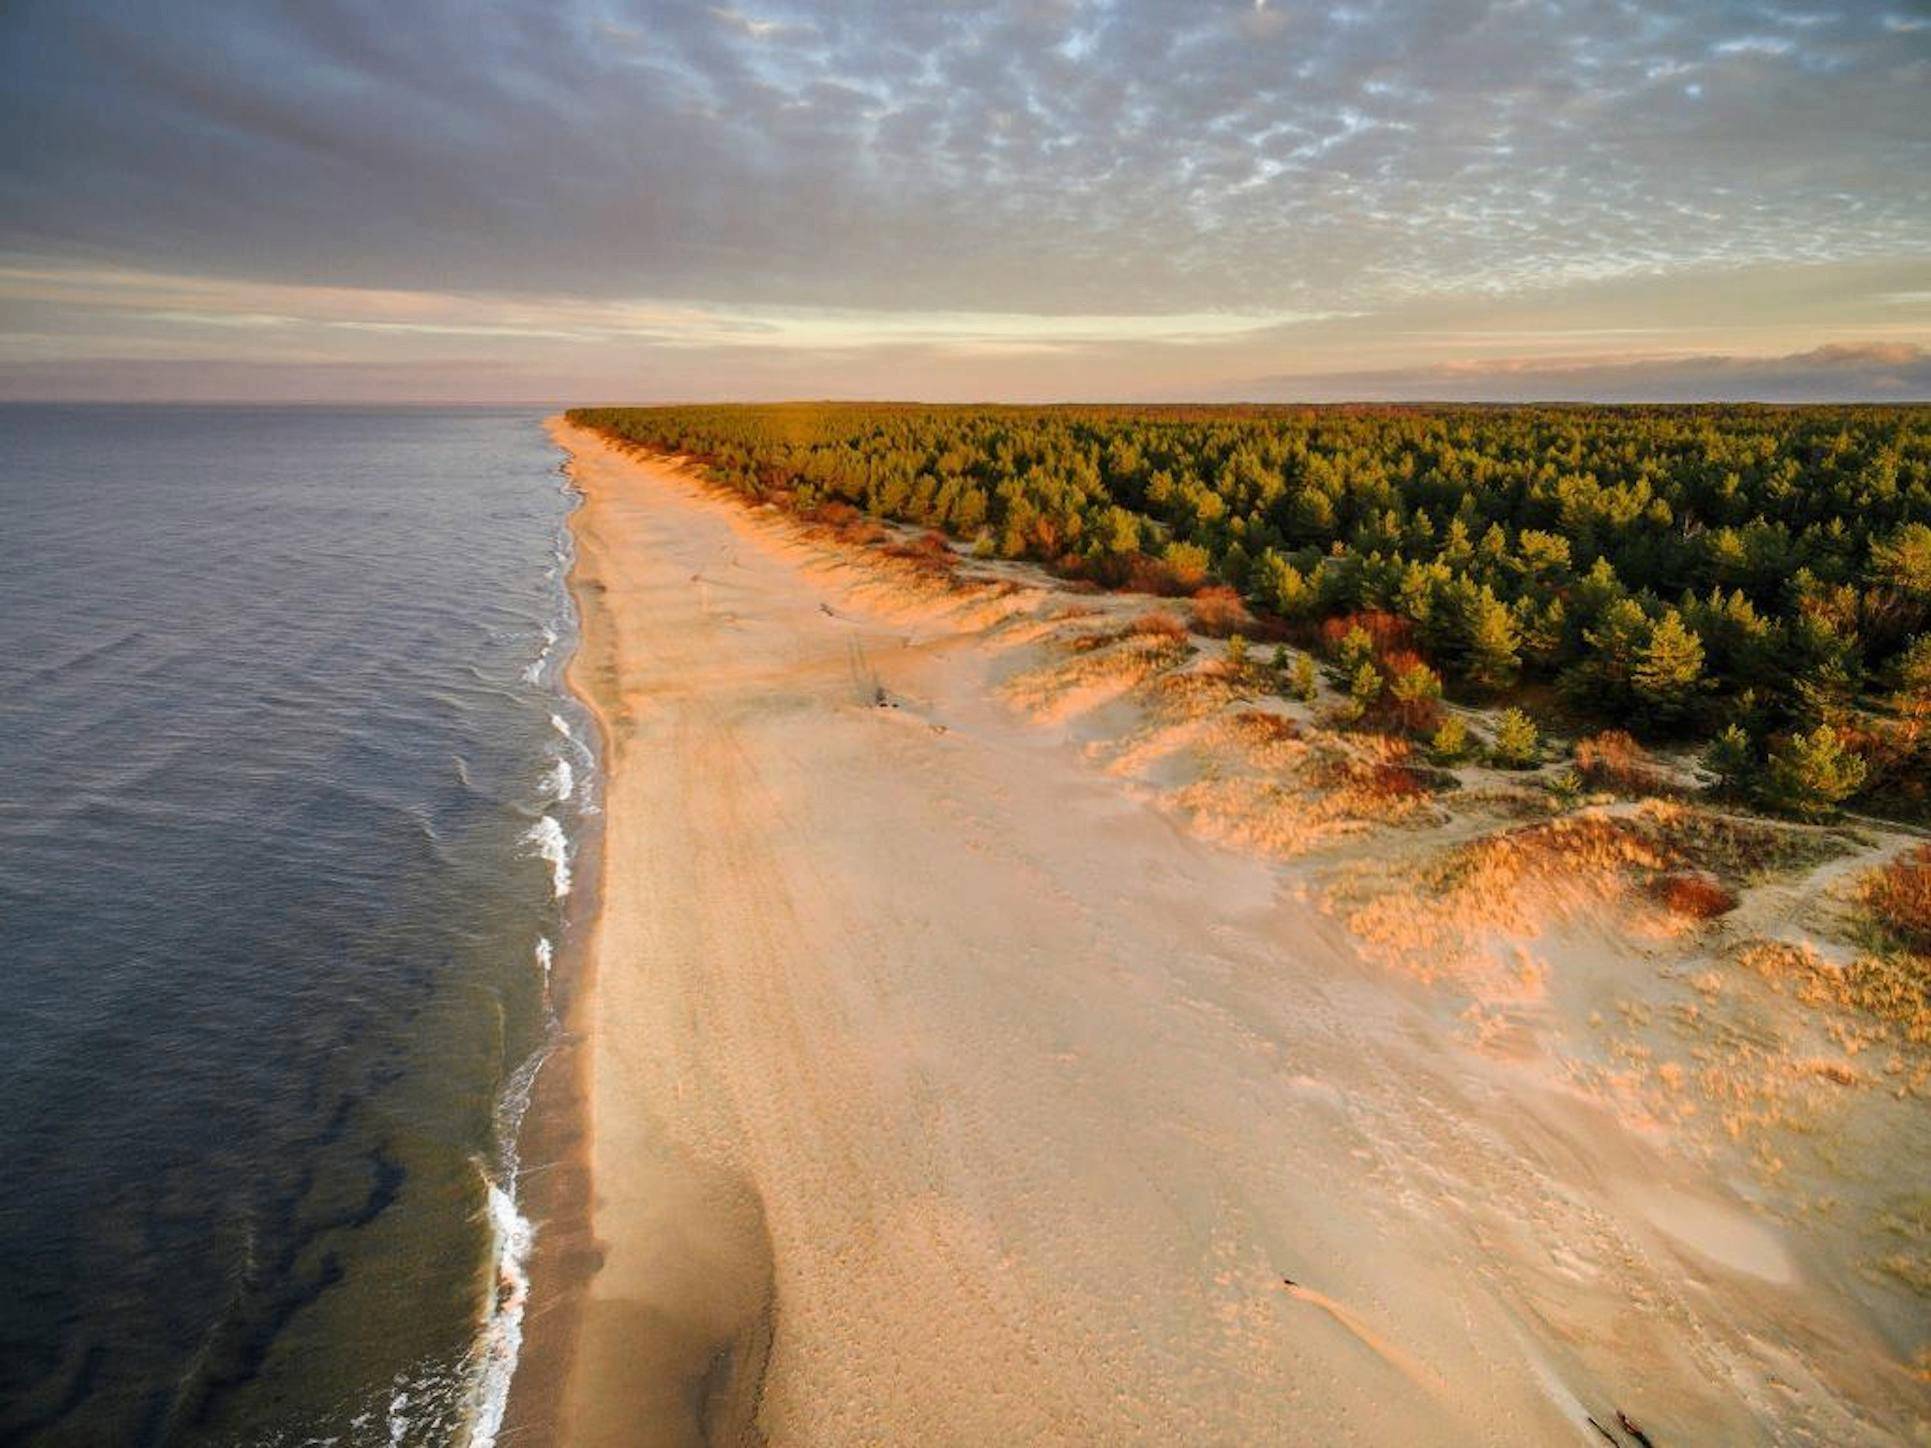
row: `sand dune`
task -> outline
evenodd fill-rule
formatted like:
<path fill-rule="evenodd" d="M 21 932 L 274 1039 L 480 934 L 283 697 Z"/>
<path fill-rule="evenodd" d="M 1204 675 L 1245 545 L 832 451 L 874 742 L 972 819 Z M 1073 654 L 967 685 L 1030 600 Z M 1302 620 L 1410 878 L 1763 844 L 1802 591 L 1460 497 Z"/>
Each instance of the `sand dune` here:
<path fill-rule="evenodd" d="M 1496 1051 L 1455 1000 L 1358 946 L 1341 911 L 1238 830 L 1193 829 L 1187 809 L 1160 807 L 1159 747 L 1139 774 L 1113 767 L 1147 723 L 1098 671 L 1081 701 L 1036 706 L 1051 611 L 1092 607 L 1098 626 L 1143 604 L 1053 598 L 1019 579 L 962 593 L 868 570 L 775 517 L 723 501 L 671 467 L 634 458 L 556 423 L 588 502 L 576 519 L 585 640 L 574 674 L 609 733 L 604 905 L 584 1000 L 592 1219 L 603 1262 L 584 1292 L 555 1436 L 571 1444 L 769 1440 L 774 1443 L 1633 1443 L 1620 1411 L 1658 1442 L 1895 1442 L 1926 1433 L 1926 1387 L 1821 1242 L 1760 1209 L 1744 1162 L 1689 1150 L 1549 1054 L 1552 1015 L 1579 1030 L 1590 1003 L 1537 987 L 1524 1044 Z M 1618 946 L 1584 939 L 1601 970 Z"/>

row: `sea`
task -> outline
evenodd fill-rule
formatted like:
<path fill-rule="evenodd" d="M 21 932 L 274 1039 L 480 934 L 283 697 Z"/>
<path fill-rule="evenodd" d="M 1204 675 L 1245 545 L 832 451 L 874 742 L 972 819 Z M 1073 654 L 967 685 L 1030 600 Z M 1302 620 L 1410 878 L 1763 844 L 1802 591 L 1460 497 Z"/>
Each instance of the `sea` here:
<path fill-rule="evenodd" d="M 493 1444 L 521 1343 L 532 1235 L 516 1141 L 535 1077 L 559 1036 L 550 980 L 580 927 L 584 856 L 599 808 L 594 734 L 559 678 L 576 638 L 566 520 L 576 501 L 535 410 L 0 406 L 0 1444 Z"/>

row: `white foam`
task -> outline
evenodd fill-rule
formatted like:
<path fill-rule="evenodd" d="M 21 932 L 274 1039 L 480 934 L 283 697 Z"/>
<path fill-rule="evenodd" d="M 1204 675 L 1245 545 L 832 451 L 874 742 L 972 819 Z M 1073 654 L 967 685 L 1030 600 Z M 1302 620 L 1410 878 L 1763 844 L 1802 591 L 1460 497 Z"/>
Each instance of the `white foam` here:
<path fill-rule="evenodd" d="M 534 846 L 534 852 L 550 864 L 554 897 L 560 900 L 569 894 L 571 883 L 571 874 L 568 857 L 568 840 L 561 825 L 552 817 L 545 814 L 524 835 L 524 840 Z"/>
<path fill-rule="evenodd" d="M 569 725 L 560 715 L 553 712 L 549 717 L 551 725 L 556 731 L 567 739 L 575 740 Z"/>
<path fill-rule="evenodd" d="M 574 790 L 574 774 L 571 766 L 567 760 L 557 757 L 540 782 L 541 788 L 557 802 L 569 801 Z"/>
<path fill-rule="evenodd" d="M 410 1402 L 410 1395 L 405 1391 L 398 1389 L 394 1394 L 388 1407 L 387 1420 L 390 1444 L 399 1445 L 405 1443 L 410 1424 L 405 1412 Z"/>
<path fill-rule="evenodd" d="M 542 628 L 543 642 L 536 657 L 524 670 L 523 677 L 526 682 L 533 683 L 538 682 L 556 644 L 559 640 L 559 635 L 556 630 L 545 624 Z"/>
<path fill-rule="evenodd" d="M 534 1225 L 521 1213 L 511 1191 L 492 1181 L 487 1184 L 487 1209 L 493 1237 L 498 1278 L 497 1289 L 485 1323 L 474 1391 L 475 1395 L 468 1442 L 470 1448 L 494 1448 L 505 1415 L 511 1382 L 520 1352 L 529 1289 L 528 1260 L 535 1236 Z"/>

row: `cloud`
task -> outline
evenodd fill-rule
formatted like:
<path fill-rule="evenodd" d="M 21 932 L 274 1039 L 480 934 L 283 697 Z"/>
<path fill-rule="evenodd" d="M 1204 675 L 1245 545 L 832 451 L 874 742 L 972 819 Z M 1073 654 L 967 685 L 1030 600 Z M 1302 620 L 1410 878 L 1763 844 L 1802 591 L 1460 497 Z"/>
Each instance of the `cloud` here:
<path fill-rule="evenodd" d="M 1346 400 L 1501 400 L 1661 402 L 1732 401 L 1801 402 L 1860 400 L 1931 401 L 1931 348 L 1902 343 L 1843 343 L 1777 356 L 1606 357 L 1584 358 L 1498 358 L 1428 367 L 1309 376 L 1273 376 L 1221 385 L 1217 395 L 1252 400 L 1323 401 Z"/>
<path fill-rule="evenodd" d="M 1145 387 L 1163 385 L 1178 348 L 1200 379 L 1284 374 L 1257 334 L 1276 327 L 1283 347 L 1321 341 L 1308 369 L 1335 372 L 1492 354 L 1484 330 L 1575 331 L 1620 323 L 1587 297 L 1638 296 L 1657 344 L 1744 356 L 1830 336 L 1887 337 L 1922 305 L 1885 316 L 1864 278 L 1878 269 L 1901 297 L 1931 292 L 1931 34 L 1909 6 L 1605 0 L 1265 0 L 733 0 L 517 0 L 481 7 L 459 0 L 23 1 L 0 22 L 0 264 L 42 280 L 0 291 L 5 356 L 206 356 L 210 331 L 265 362 L 325 354 L 331 366 L 406 337 L 493 340 L 529 376 L 578 346 L 658 348 L 616 358 L 652 377 L 669 352 L 776 345 L 815 359 L 905 347 L 922 368 L 898 386 L 964 387 L 944 359 L 974 354 L 987 391 L 1007 379 L 986 360 L 1020 353 L 1109 362 L 1077 390 L 1130 383 L 1123 348 L 1138 346 Z M 137 307 L 108 296 L 111 276 L 174 279 L 178 296 Z M 1747 308 L 1708 282 L 1752 278 Z M 1042 366 L 1028 385 L 1067 386 Z"/>
<path fill-rule="evenodd" d="M 17 8 L 0 33 L 7 84 L 0 88 L 0 250 L 352 285 L 667 295 L 733 302 L 1037 311 L 1333 310 L 1472 289 L 1496 291 L 1688 266 L 1924 253 L 1931 132 L 1922 100 L 1931 40 L 1856 8 L 1790 18 L 1759 4 L 1363 0 L 1350 8 L 1206 0 L 1021 0 L 971 7 L 921 0 L 692 6 L 678 0 L 477 7 L 454 0 L 142 5 L 79 0 Z"/>

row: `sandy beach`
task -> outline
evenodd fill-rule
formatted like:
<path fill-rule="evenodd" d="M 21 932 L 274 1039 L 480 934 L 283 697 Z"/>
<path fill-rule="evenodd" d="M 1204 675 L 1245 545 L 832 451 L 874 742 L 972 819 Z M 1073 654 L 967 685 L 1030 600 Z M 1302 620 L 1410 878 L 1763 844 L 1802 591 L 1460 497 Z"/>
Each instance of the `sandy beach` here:
<path fill-rule="evenodd" d="M 575 1012 L 595 1267 L 568 1305 L 532 1321 L 559 1392 L 549 1436 L 559 1443 L 1416 1443 L 1637 1442 L 1619 1412 L 1658 1442 L 1901 1442 L 1925 1431 L 1927 1395 L 1823 1238 L 1756 1209 L 1742 1161 L 1701 1154 L 1548 1064 L 1540 1047 L 1471 1033 L 1465 1003 L 1364 955 L 1349 925 L 1274 857 L 1207 839 L 1093 760 L 1092 739 L 1131 728 L 1129 701 L 1101 693 L 1062 710 L 1015 708 L 1013 681 L 1034 666 L 1050 598 L 905 589 L 780 518 L 715 496 L 686 474 L 553 421 L 587 501 L 574 517 L 583 642 L 572 676 L 607 735 L 603 907 Z M 1557 994 L 1536 1010 L 1580 1022 L 1600 1003 Z"/>

